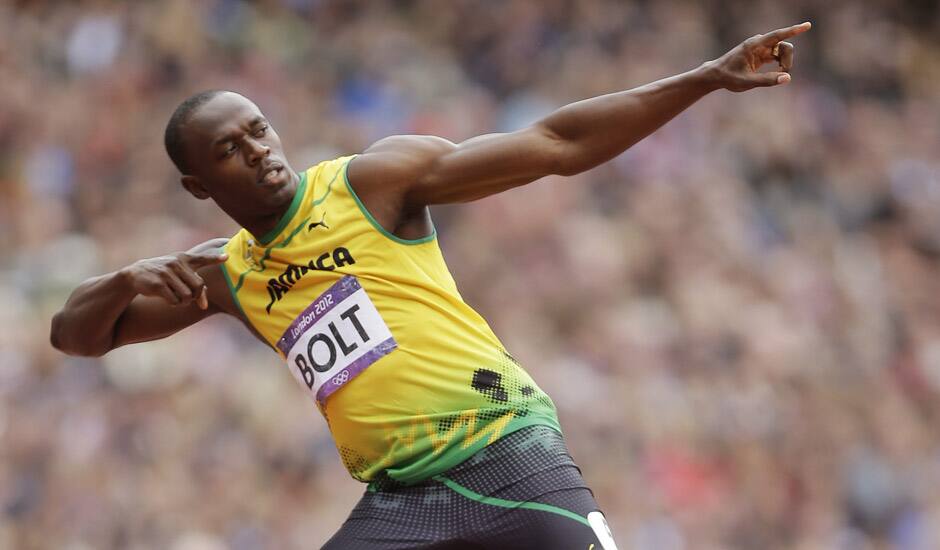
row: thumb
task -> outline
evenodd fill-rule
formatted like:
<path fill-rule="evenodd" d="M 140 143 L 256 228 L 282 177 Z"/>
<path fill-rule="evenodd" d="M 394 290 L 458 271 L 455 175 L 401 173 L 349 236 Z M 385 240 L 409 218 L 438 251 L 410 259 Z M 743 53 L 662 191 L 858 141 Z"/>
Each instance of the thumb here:
<path fill-rule="evenodd" d="M 198 307 L 203 310 L 208 310 L 207 286 L 203 286 L 197 300 Z"/>
<path fill-rule="evenodd" d="M 766 87 L 779 85 L 789 83 L 792 77 L 786 72 L 768 72 L 766 73 L 759 73 L 753 76 L 751 80 L 755 87 Z"/>

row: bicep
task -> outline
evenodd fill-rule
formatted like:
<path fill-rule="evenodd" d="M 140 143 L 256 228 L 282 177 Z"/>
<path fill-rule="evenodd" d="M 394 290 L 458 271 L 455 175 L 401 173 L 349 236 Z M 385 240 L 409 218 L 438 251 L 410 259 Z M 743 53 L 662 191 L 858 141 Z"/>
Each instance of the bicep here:
<path fill-rule="evenodd" d="M 484 135 L 462 142 L 450 153 L 439 158 L 415 185 L 413 191 L 415 198 L 428 204 L 458 202 L 473 200 L 494 194 L 534 181 L 557 171 L 558 142 L 540 126 L 532 126 L 512 133 Z"/>
<path fill-rule="evenodd" d="M 137 296 L 127 307 L 115 324 L 112 349 L 129 344 L 160 339 L 171 335 L 206 318 L 219 310 L 211 304 L 207 310 L 200 309 L 194 302 L 184 306 L 172 306 L 161 298 L 142 296 Z"/>
<path fill-rule="evenodd" d="M 492 134 L 475 137 L 458 144 L 430 136 L 398 136 L 380 141 L 366 151 L 357 162 L 359 173 L 366 178 L 372 176 L 382 180 L 383 184 L 400 191 L 404 203 L 418 206 L 474 200 L 522 185 L 558 171 L 559 140 L 543 126 L 535 125 L 512 133 Z"/>

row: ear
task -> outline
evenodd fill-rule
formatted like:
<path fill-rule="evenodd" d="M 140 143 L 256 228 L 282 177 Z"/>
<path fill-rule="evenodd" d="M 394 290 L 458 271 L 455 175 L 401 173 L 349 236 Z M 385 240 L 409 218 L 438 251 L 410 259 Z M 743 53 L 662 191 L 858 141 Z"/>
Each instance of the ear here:
<path fill-rule="evenodd" d="M 202 200 L 208 199 L 211 196 L 203 185 L 198 177 L 190 175 L 183 175 L 180 180 L 183 187 L 196 198 Z"/>

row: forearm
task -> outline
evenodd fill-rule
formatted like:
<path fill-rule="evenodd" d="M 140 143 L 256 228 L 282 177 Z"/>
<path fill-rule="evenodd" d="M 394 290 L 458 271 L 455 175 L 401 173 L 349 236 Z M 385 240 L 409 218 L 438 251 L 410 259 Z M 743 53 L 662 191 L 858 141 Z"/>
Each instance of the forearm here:
<path fill-rule="evenodd" d="M 538 123 L 557 140 L 558 172 L 564 175 L 576 174 L 610 160 L 650 134 L 710 92 L 718 88 L 709 74 L 708 64 L 704 64 L 698 68 L 633 89 L 591 98 L 562 107 Z"/>
<path fill-rule="evenodd" d="M 137 294 L 122 270 L 87 280 L 74 290 L 62 310 L 53 317 L 50 338 L 53 346 L 67 353 L 76 355 L 97 356 L 102 355 L 111 349 L 115 326 L 122 314 Z"/>

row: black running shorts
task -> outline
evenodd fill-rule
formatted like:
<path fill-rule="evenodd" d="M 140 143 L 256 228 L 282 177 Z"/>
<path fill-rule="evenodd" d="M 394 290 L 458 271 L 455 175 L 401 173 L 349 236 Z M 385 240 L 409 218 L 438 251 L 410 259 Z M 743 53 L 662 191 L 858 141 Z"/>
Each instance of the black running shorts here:
<path fill-rule="evenodd" d="M 442 474 L 415 485 L 404 486 L 387 479 L 373 482 L 341 528 L 323 547 L 330 550 L 431 549 L 607 550 L 615 548 L 605 521 L 594 498 L 569 454 L 561 434 L 549 427 L 533 426 L 515 432 L 486 447 L 464 462 Z"/>

